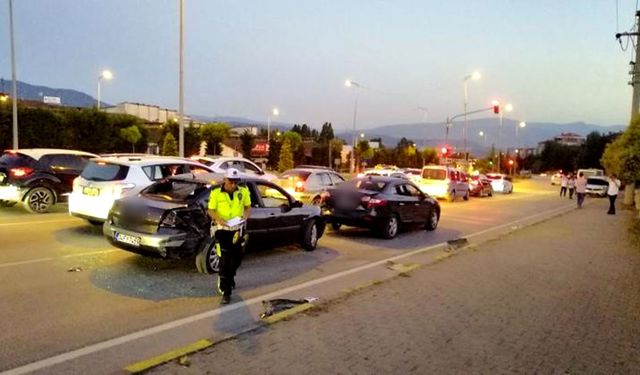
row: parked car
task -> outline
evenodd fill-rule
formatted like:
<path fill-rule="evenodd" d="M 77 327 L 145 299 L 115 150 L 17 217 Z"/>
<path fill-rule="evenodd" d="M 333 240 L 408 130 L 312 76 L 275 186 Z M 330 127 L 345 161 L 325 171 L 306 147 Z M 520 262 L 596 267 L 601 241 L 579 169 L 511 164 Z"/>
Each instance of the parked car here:
<path fill-rule="evenodd" d="M 207 156 L 192 156 L 191 159 L 208 166 L 216 173 L 224 173 L 225 170 L 229 168 L 234 168 L 241 172 L 245 176 L 249 178 L 251 177 L 262 178 L 271 181 L 277 178 L 276 174 L 266 172 L 252 161 L 245 158 L 237 157 Z"/>
<path fill-rule="evenodd" d="M 579 175 L 579 173 L 583 173 L 584 177 L 586 178 L 599 176 L 604 177 L 604 171 L 601 169 L 594 168 L 590 168 L 588 169 L 578 169 L 578 172 L 574 175 L 577 176 Z"/>
<path fill-rule="evenodd" d="M 211 189 L 221 183 L 223 175 L 206 173 L 197 175 L 190 174 L 171 177 L 154 183 L 143 190 L 140 194 L 123 198 L 115 202 L 103 227 L 103 234 L 113 245 L 124 250 L 144 255 L 159 256 L 163 258 L 182 258 L 196 256 L 204 263 L 207 272 L 216 272 L 219 261 L 215 253 L 215 243 L 210 237 L 211 221 L 207 213 L 208 202 Z M 306 205 L 290 196 L 284 189 L 268 181 L 258 178 L 245 178 L 239 182 L 246 185 L 250 192 L 252 204 L 251 213 L 246 223 L 250 242 L 265 244 L 276 240 L 300 243 L 304 250 L 310 251 L 315 249 L 318 241 L 324 232 L 325 224 L 318 206 Z"/>
<path fill-rule="evenodd" d="M 476 196 L 481 197 L 486 196 L 491 197 L 493 194 L 493 189 L 491 184 L 491 180 L 490 180 L 483 174 L 478 174 L 476 175 L 472 175 L 469 180 L 469 190 L 471 196 Z"/>
<path fill-rule="evenodd" d="M 81 151 L 60 149 L 41 149 L 32 149 L 6 150 L 0 158 L 0 206 L 12 206 L 20 202 L 24 203 L 24 208 L 33 213 L 46 213 L 56 204 L 65 201 L 73 186 L 73 181 L 81 172 L 91 158 L 97 157 L 97 155 Z"/>
<path fill-rule="evenodd" d="M 450 202 L 461 196 L 464 200 L 468 200 L 470 195 L 468 176 L 462 171 L 452 167 L 439 165 L 430 165 L 422 168 L 422 174 L 420 180 L 416 183 L 422 191 L 430 196 L 448 200 Z"/>
<path fill-rule="evenodd" d="M 586 193 L 591 196 L 606 197 L 609 185 L 609 184 L 605 176 L 592 176 L 587 178 Z"/>
<path fill-rule="evenodd" d="M 303 202 L 318 205 L 321 203 L 321 194 L 329 188 L 337 186 L 345 181 L 341 175 L 329 169 L 313 168 L 302 168 L 298 167 L 284 172 L 276 179 L 273 182 L 285 189 L 288 193 L 296 199 Z"/>
<path fill-rule="evenodd" d="M 396 178 L 409 179 L 409 178 L 403 171 L 396 168 L 385 169 L 379 168 L 373 168 L 369 169 L 366 169 L 357 175 L 359 177 L 372 176 L 385 176 L 392 177 Z"/>
<path fill-rule="evenodd" d="M 151 155 L 143 156 L 123 156 L 103 157 L 91 160 L 73 184 L 73 190 L 69 197 L 69 213 L 74 216 L 83 218 L 95 225 L 102 224 L 106 219 L 114 201 L 121 198 L 139 193 L 142 189 L 154 182 L 170 176 L 187 173 L 208 173 L 213 172 L 210 168 L 195 161 L 174 157 L 162 157 Z"/>
<path fill-rule="evenodd" d="M 368 176 L 351 180 L 344 183 L 339 188 L 329 189 L 323 196 L 323 213 L 334 229 L 338 230 L 342 224 L 346 225 L 369 228 L 379 233 L 383 238 L 390 239 L 397 235 L 401 225 L 408 224 L 422 224 L 426 230 L 431 231 L 436 229 L 440 216 L 440 207 L 437 201 L 424 193 L 412 182 L 391 177 Z"/>
<path fill-rule="evenodd" d="M 513 185 L 512 178 L 506 174 L 496 173 L 489 173 L 485 176 L 491 181 L 491 185 L 494 192 L 499 192 L 504 194 L 513 193 Z"/>
<path fill-rule="evenodd" d="M 557 172 L 552 175 L 550 181 L 551 185 L 560 185 L 561 183 L 562 176 L 562 172 Z"/>
<path fill-rule="evenodd" d="M 422 173 L 422 169 L 418 168 L 405 168 L 401 170 L 407 177 L 409 179 L 415 183 L 416 183 L 420 180 Z"/>

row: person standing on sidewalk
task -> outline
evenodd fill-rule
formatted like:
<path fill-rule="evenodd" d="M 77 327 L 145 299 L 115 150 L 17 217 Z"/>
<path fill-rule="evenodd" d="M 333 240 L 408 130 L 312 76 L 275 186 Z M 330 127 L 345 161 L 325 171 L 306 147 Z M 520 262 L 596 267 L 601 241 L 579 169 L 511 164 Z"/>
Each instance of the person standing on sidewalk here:
<path fill-rule="evenodd" d="M 569 195 L 569 199 L 573 199 L 573 198 L 575 187 L 576 182 L 575 177 L 573 174 L 570 174 L 568 178 L 567 187 L 568 187 Z"/>
<path fill-rule="evenodd" d="M 228 304 L 231 299 L 232 289 L 236 287 L 234 278 L 243 258 L 244 245 L 246 238 L 244 223 L 232 226 L 229 224 L 242 218 L 245 223 L 249 216 L 251 205 L 250 193 L 247 187 L 238 185 L 241 176 L 238 170 L 233 168 L 228 168 L 225 173 L 224 182 L 222 186 L 212 189 L 208 206 L 208 212 L 217 228 L 215 232 L 216 246 L 216 252 L 220 259 L 219 270 L 218 290 L 222 295 L 221 304 Z"/>
<path fill-rule="evenodd" d="M 609 184 L 607 195 L 609 199 L 610 205 L 607 214 L 615 215 L 615 201 L 617 197 L 621 183 L 617 178 L 615 174 L 611 174 L 607 180 Z"/>
<path fill-rule="evenodd" d="M 584 176 L 583 172 L 580 172 L 575 182 L 575 187 L 577 200 L 577 204 L 578 208 L 582 208 L 583 203 L 585 198 L 586 192 L 587 179 Z"/>
<path fill-rule="evenodd" d="M 561 177 L 561 183 L 560 196 L 562 197 L 566 197 L 568 180 L 567 175 L 563 173 Z"/>

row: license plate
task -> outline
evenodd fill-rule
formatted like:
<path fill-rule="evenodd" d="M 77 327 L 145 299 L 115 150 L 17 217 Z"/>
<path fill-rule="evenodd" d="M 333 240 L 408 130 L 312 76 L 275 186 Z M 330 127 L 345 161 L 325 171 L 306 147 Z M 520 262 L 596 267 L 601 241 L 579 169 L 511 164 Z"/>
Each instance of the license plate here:
<path fill-rule="evenodd" d="M 100 190 L 99 188 L 91 187 L 84 187 L 83 189 L 83 193 L 84 195 L 93 196 L 98 196 L 100 192 Z"/>
<path fill-rule="evenodd" d="M 140 237 L 133 236 L 116 232 L 114 236 L 117 241 L 121 242 L 135 246 L 139 246 L 140 244 Z"/>

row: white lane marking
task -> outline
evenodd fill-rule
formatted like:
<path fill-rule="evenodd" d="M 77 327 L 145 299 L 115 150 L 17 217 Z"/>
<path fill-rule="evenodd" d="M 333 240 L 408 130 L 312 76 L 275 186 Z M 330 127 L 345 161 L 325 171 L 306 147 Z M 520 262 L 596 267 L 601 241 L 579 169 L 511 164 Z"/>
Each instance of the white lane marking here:
<path fill-rule="evenodd" d="M 210 318 L 248 306 L 258 304 L 265 300 L 274 298 L 312 286 L 320 284 L 355 273 L 385 264 L 390 261 L 394 261 L 437 249 L 446 245 L 446 241 L 426 247 L 347 270 L 269 293 L 242 302 L 238 302 L 210 311 L 166 323 L 119 337 L 111 339 L 68 352 L 34 362 L 0 373 L 0 375 L 18 375 L 40 370 L 87 355 L 104 350 L 139 339 L 198 321 Z M 508 223 L 474 233 L 466 236 L 467 238 L 478 236 L 495 229 L 513 226 L 521 222 L 545 215 L 559 213 L 568 209 L 573 206 L 565 206 L 546 211 Z"/>
<path fill-rule="evenodd" d="M 55 260 L 52 258 L 38 258 L 40 259 L 35 259 L 24 261 L 22 261 L 7 263 L 0 264 L 0 268 L 29 264 L 43 262 Z"/>
<path fill-rule="evenodd" d="M 80 219 L 72 218 L 69 218 L 65 219 L 58 220 L 38 221 L 17 222 L 9 223 L 4 223 L 0 224 L 0 227 L 5 226 L 25 225 L 38 224 L 57 223 L 66 222 L 77 221 Z"/>
<path fill-rule="evenodd" d="M 108 250 L 103 250 L 88 252 L 72 254 L 63 255 L 58 258 L 49 257 L 45 258 L 40 258 L 22 261 L 13 262 L 7 263 L 0 263 L 0 268 L 4 268 L 7 267 L 24 265 L 49 261 L 54 261 L 57 259 L 62 258 L 62 259 L 74 257 L 95 255 L 96 254 L 104 254 L 121 251 L 117 249 L 106 249 Z"/>

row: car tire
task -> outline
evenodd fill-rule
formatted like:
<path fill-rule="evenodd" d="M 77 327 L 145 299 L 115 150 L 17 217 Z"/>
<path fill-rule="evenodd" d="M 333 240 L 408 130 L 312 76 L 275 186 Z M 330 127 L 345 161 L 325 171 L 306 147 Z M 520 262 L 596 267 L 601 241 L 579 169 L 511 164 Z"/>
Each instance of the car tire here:
<path fill-rule="evenodd" d="M 492 188 L 489 190 L 488 197 L 492 197 L 493 195 L 493 189 Z"/>
<path fill-rule="evenodd" d="M 319 238 L 319 229 L 316 220 L 310 219 L 305 225 L 303 229 L 302 236 L 301 245 L 304 251 L 313 251 L 317 247 L 317 243 Z"/>
<path fill-rule="evenodd" d="M 215 239 L 211 238 L 205 238 L 202 242 L 198 250 L 195 261 L 198 272 L 206 274 L 211 274 L 219 272 L 219 266 L 220 260 L 216 252 L 216 243 Z"/>
<path fill-rule="evenodd" d="M 339 231 L 342 225 L 341 223 L 333 222 L 332 221 L 331 226 L 333 231 Z"/>
<path fill-rule="evenodd" d="M 45 187 L 39 186 L 40 187 L 35 187 L 28 191 L 24 198 L 24 205 L 27 211 L 34 213 L 44 213 L 48 212 L 55 202 L 55 196 L 52 190 Z"/>
<path fill-rule="evenodd" d="M 426 223 L 425 224 L 425 229 L 428 231 L 432 231 L 436 229 L 439 222 L 439 216 L 436 210 L 437 209 L 432 208 L 429 214 L 429 216 Z"/>
<path fill-rule="evenodd" d="M 384 224 L 381 229 L 381 234 L 384 239 L 393 239 L 398 234 L 399 230 L 400 222 L 399 224 L 398 216 L 392 213 L 391 215 Z"/>
<path fill-rule="evenodd" d="M 470 194 L 469 193 L 468 190 L 463 198 L 464 201 L 468 201 L 469 199 Z"/>
<path fill-rule="evenodd" d="M 446 200 L 449 202 L 454 202 L 455 198 L 455 191 L 452 191 L 452 192 L 448 194 Z"/>
<path fill-rule="evenodd" d="M 94 226 L 99 226 L 103 225 L 103 222 L 102 221 L 87 219 L 88 223 L 89 223 Z"/>

